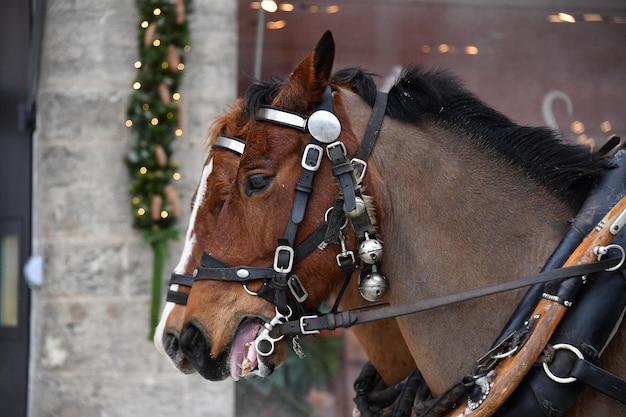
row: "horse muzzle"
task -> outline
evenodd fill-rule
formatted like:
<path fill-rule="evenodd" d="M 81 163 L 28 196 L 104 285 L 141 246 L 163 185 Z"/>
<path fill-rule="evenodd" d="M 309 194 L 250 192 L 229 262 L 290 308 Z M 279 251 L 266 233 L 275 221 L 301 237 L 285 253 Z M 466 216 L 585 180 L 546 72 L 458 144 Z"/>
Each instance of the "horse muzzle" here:
<path fill-rule="evenodd" d="M 273 339 L 271 351 L 267 352 L 259 351 L 258 346 L 264 346 L 268 339 L 266 334 L 267 328 L 259 318 L 248 317 L 239 325 L 230 344 L 215 359 L 211 351 L 211 341 L 202 328 L 191 322 L 186 323 L 180 337 L 180 348 L 185 357 L 204 378 L 214 381 L 223 380 L 229 376 L 236 381 L 242 378 L 265 377 L 271 375 L 276 367 L 276 363 L 285 359 L 287 348 L 277 342 L 281 339 Z"/>
<path fill-rule="evenodd" d="M 179 341 L 181 351 L 189 362 L 190 362 L 200 375 L 209 380 L 215 381 L 219 381 L 228 377 L 229 373 L 228 360 L 230 348 L 225 349 L 218 357 L 214 358 L 211 352 L 211 343 L 209 338 L 203 329 L 192 322 L 188 322 L 184 327 L 181 333 Z"/>

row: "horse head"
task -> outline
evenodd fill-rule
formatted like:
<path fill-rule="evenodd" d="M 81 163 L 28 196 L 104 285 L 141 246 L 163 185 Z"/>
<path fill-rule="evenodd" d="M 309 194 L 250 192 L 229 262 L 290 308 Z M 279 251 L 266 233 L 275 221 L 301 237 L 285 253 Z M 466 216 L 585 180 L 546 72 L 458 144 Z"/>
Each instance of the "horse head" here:
<path fill-rule="evenodd" d="M 179 345 L 179 338 L 183 323 L 185 307 L 189 291 L 193 282 L 192 272 L 199 263 L 217 221 L 217 218 L 234 180 L 240 156 L 245 143 L 239 138 L 244 136 L 244 122 L 241 118 L 242 110 L 242 103 L 239 99 L 228 111 L 216 119 L 208 134 L 209 152 L 203 167 L 201 179 L 191 200 L 191 213 L 182 254 L 172 274 L 166 303 L 154 336 L 154 343 L 158 350 L 167 355 L 174 365 L 183 373 L 192 373 L 196 370 L 183 355 Z"/>
<path fill-rule="evenodd" d="M 341 101 L 333 96 L 330 80 L 334 56 L 334 40 L 328 31 L 314 49 L 293 71 L 287 81 L 271 91 L 261 93 L 253 86 L 246 96 L 246 111 L 252 119 L 246 138 L 246 149 L 241 159 L 234 184 L 221 212 L 207 248 L 208 256 L 203 261 L 205 268 L 199 268 L 185 311 L 185 323 L 180 338 L 181 349 L 199 372 L 207 379 L 218 380 L 231 376 L 236 380 L 243 375 L 267 376 L 286 359 L 287 342 L 275 333 L 275 325 L 315 310 L 340 284 L 345 273 L 338 265 L 338 252 L 329 248 L 320 251 L 316 246 L 301 256 L 298 251 L 323 223 L 335 206 L 339 194 L 330 159 L 325 157 L 324 144 L 343 155 L 355 153 L 358 143 L 345 116 Z M 357 253 L 355 236 L 341 234 L 342 254 Z M 347 211 L 356 211 L 354 198 L 345 198 Z M 352 181 L 353 175 L 349 170 L 343 178 Z M 333 144 L 340 137 L 342 142 Z"/>

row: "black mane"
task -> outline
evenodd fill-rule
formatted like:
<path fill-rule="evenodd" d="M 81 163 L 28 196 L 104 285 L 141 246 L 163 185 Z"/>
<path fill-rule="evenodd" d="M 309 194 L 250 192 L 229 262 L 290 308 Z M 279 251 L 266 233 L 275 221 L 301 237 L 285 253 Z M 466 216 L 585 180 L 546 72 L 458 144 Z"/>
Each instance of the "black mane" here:
<path fill-rule="evenodd" d="M 556 132 L 548 128 L 520 126 L 507 117 L 486 105 L 470 92 L 466 90 L 458 80 L 447 71 L 426 71 L 419 67 L 410 67 L 405 69 L 389 92 L 387 113 L 390 117 L 413 124 L 419 124 L 428 120 L 465 134 L 472 138 L 487 151 L 495 151 L 510 161 L 519 165 L 532 177 L 552 191 L 575 209 L 580 207 L 599 173 L 604 169 L 604 162 L 585 147 L 565 143 Z M 375 99 L 376 87 L 371 74 L 357 68 L 345 68 L 334 74 L 334 81 L 339 84 L 346 85 L 372 105 Z"/>
<path fill-rule="evenodd" d="M 405 69 L 389 92 L 386 114 L 401 121 L 419 125 L 427 121 L 440 124 L 445 127 L 466 135 L 487 151 L 496 152 L 508 160 L 519 165 L 533 178 L 553 192 L 573 208 L 578 209 L 604 167 L 604 162 L 585 147 L 565 143 L 553 130 L 543 127 L 520 126 L 507 117 L 486 105 L 470 92 L 453 76 L 447 71 L 426 71 L 419 67 L 410 67 Z M 332 80 L 335 84 L 348 87 L 372 106 L 376 96 L 376 85 L 371 74 L 359 68 L 346 68 L 335 72 Z M 284 85 L 284 80 L 275 79 L 268 83 L 253 83 L 244 94 L 244 110 L 250 118 L 254 115 L 259 106 L 270 103 Z"/>

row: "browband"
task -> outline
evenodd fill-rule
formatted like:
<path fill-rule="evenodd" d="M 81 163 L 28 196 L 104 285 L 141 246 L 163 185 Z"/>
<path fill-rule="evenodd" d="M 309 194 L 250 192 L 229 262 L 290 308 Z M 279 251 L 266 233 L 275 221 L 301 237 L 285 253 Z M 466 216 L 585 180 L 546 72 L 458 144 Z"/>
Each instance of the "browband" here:
<path fill-rule="evenodd" d="M 243 154 L 245 147 L 245 141 L 238 138 L 226 135 L 219 135 L 216 139 L 212 146 L 214 148 L 221 149 L 225 149 L 230 151 L 240 156 Z"/>

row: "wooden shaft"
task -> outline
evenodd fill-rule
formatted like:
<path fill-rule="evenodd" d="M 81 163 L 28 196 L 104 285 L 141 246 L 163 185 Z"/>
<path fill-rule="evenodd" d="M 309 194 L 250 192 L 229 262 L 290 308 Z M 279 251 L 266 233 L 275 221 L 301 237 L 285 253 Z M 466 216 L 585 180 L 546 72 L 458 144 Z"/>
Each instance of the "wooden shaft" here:
<path fill-rule="evenodd" d="M 566 312 L 567 308 L 555 301 L 541 299 L 530 318 L 540 316 L 532 334 L 524 346 L 515 354 L 502 360 L 495 369 L 495 374 L 489 394 L 478 408 L 467 414 L 461 415 L 475 417 L 489 417 L 495 413 L 518 386 L 533 366 Z M 594 251 L 597 246 L 608 246 L 623 227 L 620 223 L 618 230 L 609 230 L 619 217 L 620 221 L 626 211 L 626 195 L 616 204 L 596 227 L 585 238 L 563 265 L 565 267 L 598 261 Z M 458 409 L 448 414 L 448 417 L 458 416 L 463 410 L 464 405 L 460 405 Z"/>

